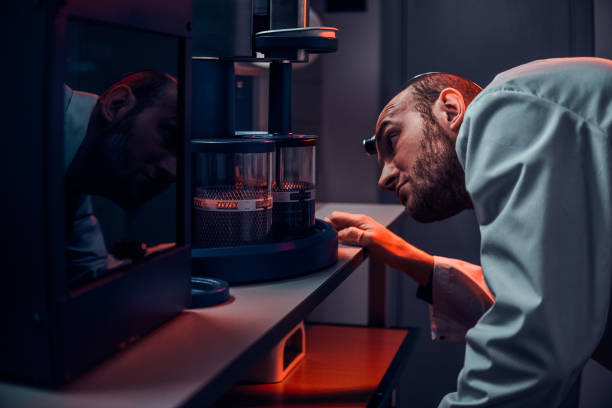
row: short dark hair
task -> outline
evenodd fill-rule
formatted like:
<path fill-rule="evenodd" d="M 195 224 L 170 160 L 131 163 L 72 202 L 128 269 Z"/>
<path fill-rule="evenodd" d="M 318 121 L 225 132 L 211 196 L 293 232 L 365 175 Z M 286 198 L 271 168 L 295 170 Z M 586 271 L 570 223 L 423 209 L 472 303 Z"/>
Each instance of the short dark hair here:
<path fill-rule="evenodd" d="M 100 96 L 100 100 L 104 99 L 108 93 L 118 86 L 123 85 L 129 86 L 136 100 L 138 110 L 141 110 L 152 105 L 166 87 L 174 83 L 175 79 L 167 74 L 154 71 L 142 71 L 134 73 L 128 75 L 112 85 Z"/>
<path fill-rule="evenodd" d="M 106 129 L 110 124 L 105 121 L 99 114 L 101 103 L 108 95 L 112 90 L 121 85 L 129 86 L 136 100 L 136 104 L 121 121 L 124 126 L 145 109 L 153 105 L 160 95 L 169 86 L 177 82 L 173 77 L 164 73 L 153 71 L 142 71 L 133 73 L 127 75 L 117 82 L 113 84 L 102 93 L 97 102 L 91 117 L 89 126 L 95 131 Z"/>
<path fill-rule="evenodd" d="M 433 122 L 432 106 L 438 98 L 442 90 L 450 87 L 459 91 L 462 95 L 467 106 L 469 105 L 482 89 L 482 88 L 473 82 L 467 79 L 454 74 L 442 73 L 430 73 L 418 76 L 408 81 L 402 88 L 402 92 L 410 88 L 413 92 L 416 111 L 420 113 L 424 119 Z"/>

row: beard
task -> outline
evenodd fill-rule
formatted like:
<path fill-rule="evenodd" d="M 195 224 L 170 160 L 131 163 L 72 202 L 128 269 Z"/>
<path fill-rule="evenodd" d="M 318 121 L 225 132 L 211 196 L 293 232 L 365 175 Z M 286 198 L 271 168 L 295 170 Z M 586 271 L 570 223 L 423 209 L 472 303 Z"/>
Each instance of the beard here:
<path fill-rule="evenodd" d="M 126 142 L 128 137 L 129 125 L 123 123 L 123 126 L 115 126 L 96 133 L 92 147 L 93 155 L 91 156 L 95 165 L 91 167 L 95 173 L 94 178 L 97 182 L 97 189 L 94 193 L 105 197 L 111 200 L 124 209 L 131 209 L 135 207 L 129 198 L 129 193 L 126 181 L 128 174 L 126 170 L 127 165 Z"/>
<path fill-rule="evenodd" d="M 153 170 L 151 165 L 147 160 L 146 151 L 134 151 L 134 149 L 146 149 L 151 146 L 134 146 L 134 141 L 129 142 L 133 136 L 135 120 L 144 107 L 137 107 L 121 120 L 113 124 L 106 123 L 97 112 L 98 106 L 93 111 L 86 135 L 68 169 L 66 177 L 66 190 L 70 195 L 82 194 L 97 195 L 109 199 L 125 210 L 135 210 L 159 194 L 171 183 L 175 181 L 175 176 L 157 169 Z"/>
<path fill-rule="evenodd" d="M 89 167 L 93 172 L 92 176 L 95 181 L 96 189 L 90 193 L 108 198 L 125 210 L 134 210 L 140 206 L 150 198 L 143 196 L 140 186 L 134 182 L 134 175 L 130 168 L 130 161 L 127 149 L 127 142 L 132 130 L 134 115 L 130 115 L 114 125 L 93 132 L 93 140 L 89 148 L 92 153 L 88 156 L 91 161 Z"/>
<path fill-rule="evenodd" d="M 406 210 L 412 218 L 419 222 L 427 223 L 442 220 L 450 217 L 465 209 L 472 208 L 472 201 L 465 187 L 465 176 L 464 171 L 459 162 L 453 142 L 450 137 L 438 123 L 432 117 L 431 120 L 425 120 L 426 126 L 424 132 L 424 137 L 419 146 L 419 153 L 416 161 L 408 175 L 411 185 L 411 196 L 405 204 Z"/>

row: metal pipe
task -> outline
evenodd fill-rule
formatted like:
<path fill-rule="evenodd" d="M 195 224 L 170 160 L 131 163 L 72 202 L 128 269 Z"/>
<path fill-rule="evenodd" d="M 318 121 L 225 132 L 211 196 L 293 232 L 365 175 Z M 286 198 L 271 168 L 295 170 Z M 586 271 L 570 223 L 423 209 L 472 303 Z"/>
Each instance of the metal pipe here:
<path fill-rule="evenodd" d="M 292 124 L 291 89 L 292 85 L 292 67 L 290 62 L 275 62 L 270 63 L 269 94 L 269 109 L 268 132 L 273 133 L 286 134 L 291 132 Z"/>

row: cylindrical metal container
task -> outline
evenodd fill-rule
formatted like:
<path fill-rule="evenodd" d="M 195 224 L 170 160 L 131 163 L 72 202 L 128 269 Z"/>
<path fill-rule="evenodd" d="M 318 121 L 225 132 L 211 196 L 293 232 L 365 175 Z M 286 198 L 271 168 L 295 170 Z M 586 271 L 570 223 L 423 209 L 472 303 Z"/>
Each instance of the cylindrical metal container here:
<path fill-rule="evenodd" d="M 269 238 L 272 222 L 272 157 L 274 153 L 274 143 L 264 140 L 237 139 L 201 139 L 192 141 L 193 199 L 192 241 L 195 248 L 204 248 L 243 245 L 261 242 Z"/>
<path fill-rule="evenodd" d="M 258 139 L 273 140 L 276 145 L 276 151 L 273 161 L 273 175 L 272 194 L 274 199 L 273 216 L 273 236 L 277 239 L 294 235 L 302 235 L 308 232 L 315 224 L 315 201 L 316 197 L 315 176 L 315 153 L 317 137 L 312 135 L 276 134 L 237 132 L 244 137 Z"/>
<path fill-rule="evenodd" d="M 273 215 L 273 227 L 275 235 L 296 234 L 304 233 L 315 224 L 315 200 L 316 196 L 315 181 L 315 143 L 300 145 L 287 145 L 277 144 L 277 152 L 274 165 L 274 178 L 272 188 L 272 192 L 274 200 Z"/>

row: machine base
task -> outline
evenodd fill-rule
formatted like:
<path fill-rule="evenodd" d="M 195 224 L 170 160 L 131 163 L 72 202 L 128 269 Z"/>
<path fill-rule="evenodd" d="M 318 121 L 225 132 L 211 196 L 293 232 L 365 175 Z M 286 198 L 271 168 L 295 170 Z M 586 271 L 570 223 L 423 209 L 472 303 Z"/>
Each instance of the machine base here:
<path fill-rule="evenodd" d="M 317 219 L 312 232 L 308 236 L 297 239 L 279 242 L 229 247 L 207 248 L 192 248 L 192 274 L 198 276 L 210 276 L 222 279 L 231 284 L 248 283 L 286 278 L 313 272 L 332 265 L 337 262 L 338 246 L 337 233 L 329 223 Z"/>

